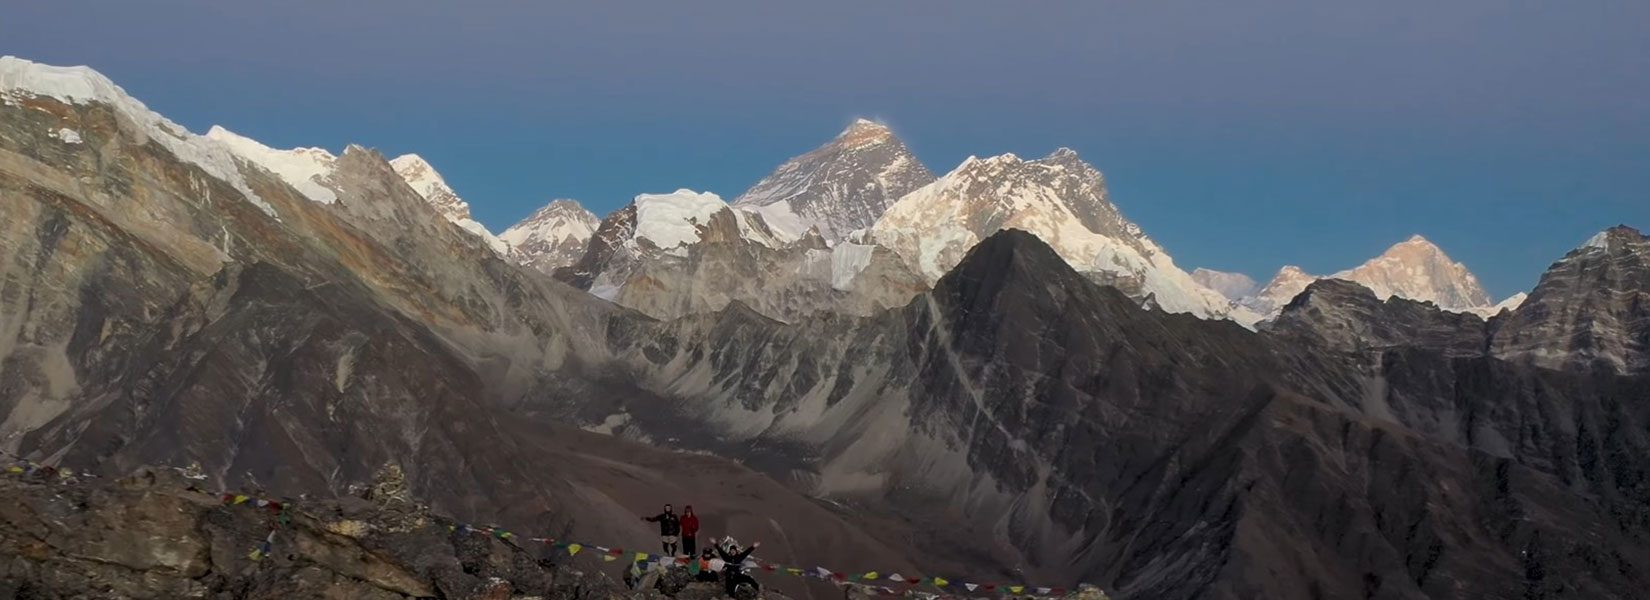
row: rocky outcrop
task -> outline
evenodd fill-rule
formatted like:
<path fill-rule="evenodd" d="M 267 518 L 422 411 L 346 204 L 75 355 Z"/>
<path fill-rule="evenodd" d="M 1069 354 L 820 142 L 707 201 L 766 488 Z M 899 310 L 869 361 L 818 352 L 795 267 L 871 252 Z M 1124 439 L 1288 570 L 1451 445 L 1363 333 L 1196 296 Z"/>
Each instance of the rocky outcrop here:
<path fill-rule="evenodd" d="M 346 497 L 337 500 L 279 499 L 264 507 L 257 500 L 233 505 L 168 469 L 141 468 L 130 476 L 108 481 L 60 481 L 53 477 L 0 478 L 0 596 L 43 600 L 77 598 L 163 599 L 204 597 L 239 600 L 284 598 L 505 600 L 532 598 L 563 600 L 707 600 L 721 596 L 720 585 L 688 582 L 684 568 L 653 567 L 667 577 L 651 577 L 645 586 L 631 579 L 624 563 L 604 563 L 586 554 L 585 561 L 540 543 L 488 534 L 436 514 L 401 496 Z M 751 598 L 785 599 L 784 595 L 769 590 Z"/>
<path fill-rule="evenodd" d="M 1336 279 L 1323 279 L 1311 283 L 1284 308 L 1282 313 L 1265 327 L 1269 333 L 1304 341 L 1316 347 L 1351 353 L 1398 347 L 1426 348 L 1451 357 L 1477 357 L 1486 355 L 1486 323 L 1474 314 L 1446 312 L 1429 303 L 1418 302 L 1394 296 L 1381 301 L 1370 289 L 1354 282 Z"/>

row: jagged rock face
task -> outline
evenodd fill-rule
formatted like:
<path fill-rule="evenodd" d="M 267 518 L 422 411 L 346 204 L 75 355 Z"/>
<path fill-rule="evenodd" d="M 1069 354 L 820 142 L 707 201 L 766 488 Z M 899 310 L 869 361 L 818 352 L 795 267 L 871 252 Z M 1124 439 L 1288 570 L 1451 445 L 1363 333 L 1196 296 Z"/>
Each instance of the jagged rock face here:
<path fill-rule="evenodd" d="M 900 199 L 875 225 L 871 234 L 876 241 L 891 248 L 927 278 L 937 279 L 954 266 L 975 243 L 998 231 L 1012 227 L 1031 232 L 1049 244 L 1075 268 L 1134 297 L 1154 296 L 1157 304 L 1169 312 L 1188 312 L 1204 317 L 1235 316 L 1230 301 L 1192 279 L 1134 224 L 1125 220 L 1109 200 L 1100 173 L 1070 150 L 1062 149 L 1040 160 L 1024 161 L 1011 154 L 984 159 L 970 158 L 954 171 Z"/>
<path fill-rule="evenodd" d="M 1528 298 L 1498 325 L 1492 344 L 1496 355 L 1554 368 L 1588 369 L 1598 367 L 1622 373 L 1650 374 L 1650 239 L 1631 227 L 1619 226 L 1601 233 L 1550 266 Z"/>
<path fill-rule="evenodd" d="M 1193 280 L 1221 294 L 1230 300 L 1237 301 L 1256 293 L 1260 288 L 1259 284 L 1247 275 L 1240 273 L 1233 273 L 1217 271 L 1200 267 L 1194 270 L 1191 275 Z"/>
<path fill-rule="evenodd" d="M 861 118 L 826 145 L 787 161 L 736 199 L 732 206 L 761 214 L 767 223 L 787 239 L 798 239 L 811 229 L 816 230 L 827 242 L 833 244 L 847 237 L 850 232 L 871 226 L 893 203 L 906 194 L 933 181 L 934 177 L 887 127 Z"/>
<path fill-rule="evenodd" d="M 760 216 L 729 208 L 713 195 L 681 191 L 670 195 L 646 195 L 602 221 L 579 261 L 557 273 L 557 277 L 593 294 L 657 318 L 666 319 L 718 311 L 735 301 L 773 319 L 793 320 L 819 312 L 865 315 L 904 304 L 927 287 L 924 281 L 884 248 L 846 241 L 831 247 L 814 232 L 784 243 L 769 231 Z"/>
<path fill-rule="evenodd" d="M 584 255 L 588 243 L 601 222 L 574 200 L 554 200 L 498 236 L 511 247 L 511 258 L 516 262 L 552 275 L 557 269 L 572 265 Z"/>

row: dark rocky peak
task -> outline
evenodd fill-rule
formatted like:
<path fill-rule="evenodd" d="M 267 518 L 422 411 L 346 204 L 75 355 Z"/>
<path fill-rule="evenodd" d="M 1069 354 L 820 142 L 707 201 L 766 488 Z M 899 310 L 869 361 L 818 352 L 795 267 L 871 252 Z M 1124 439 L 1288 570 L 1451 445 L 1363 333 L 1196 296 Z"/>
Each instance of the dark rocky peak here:
<path fill-rule="evenodd" d="M 1284 307 L 1278 317 L 1265 326 L 1265 332 L 1297 343 L 1305 342 L 1317 347 L 1338 352 L 1353 352 L 1401 346 L 1424 348 L 1452 356 L 1482 356 L 1485 351 L 1485 321 L 1476 315 L 1443 311 L 1430 302 L 1419 302 L 1397 297 L 1381 300 L 1367 287 L 1352 281 L 1337 279 L 1321 279 L 1311 283 Z"/>
<path fill-rule="evenodd" d="M 1528 361 L 1545 367 L 1587 370 L 1602 368 L 1618 372 L 1641 374 L 1650 372 L 1650 240 L 1636 229 L 1620 224 L 1597 234 L 1548 268 L 1539 282 L 1519 308 L 1499 321 L 1492 345 L 1495 353 L 1508 359 Z"/>
<path fill-rule="evenodd" d="M 1044 241 L 1034 234 L 1018 229 L 1006 229 L 993 234 L 974 246 L 956 266 L 936 283 L 933 294 L 941 298 L 964 299 L 994 298 L 1006 295 L 1022 297 L 1064 293 L 1094 285 L 1075 270 Z M 1136 304 L 1119 294 L 1128 304 Z"/>

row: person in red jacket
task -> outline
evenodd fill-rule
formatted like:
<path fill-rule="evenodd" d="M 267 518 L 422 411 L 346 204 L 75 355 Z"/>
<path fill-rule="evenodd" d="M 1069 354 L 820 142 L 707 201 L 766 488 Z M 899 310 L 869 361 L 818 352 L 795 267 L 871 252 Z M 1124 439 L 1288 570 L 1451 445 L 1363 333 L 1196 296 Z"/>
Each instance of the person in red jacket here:
<path fill-rule="evenodd" d="M 691 505 L 684 506 L 684 512 L 680 518 L 681 543 L 684 554 L 690 557 L 695 556 L 696 550 L 696 535 L 700 527 L 699 521 Z"/>

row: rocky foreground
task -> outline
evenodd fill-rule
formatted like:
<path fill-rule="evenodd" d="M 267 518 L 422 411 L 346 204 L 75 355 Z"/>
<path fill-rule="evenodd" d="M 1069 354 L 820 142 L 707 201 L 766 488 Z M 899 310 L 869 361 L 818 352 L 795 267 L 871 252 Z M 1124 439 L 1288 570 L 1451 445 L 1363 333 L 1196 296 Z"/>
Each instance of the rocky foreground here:
<path fill-rule="evenodd" d="M 407 495 L 405 480 L 398 469 L 388 469 L 360 496 L 329 500 L 291 500 L 213 493 L 200 488 L 197 481 L 173 469 L 145 468 L 117 480 L 80 479 L 37 471 L 0 477 L 0 599 L 145 599 L 204 598 L 228 600 L 325 598 L 358 600 L 425 598 L 477 600 L 567 599 L 702 600 L 725 597 L 720 583 L 695 582 L 686 569 L 598 563 L 614 573 L 595 572 L 565 555 L 479 532 L 434 514 Z M 857 585 L 842 589 L 845 600 L 885 595 Z M 1086 588 L 1064 600 L 1107 600 L 1098 589 Z M 765 590 L 736 600 L 790 600 L 777 591 Z M 912 597 L 935 598 L 936 594 L 912 593 Z"/>
<path fill-rule="evenodd" d="M 630 591 L 617 578 L 580 569 L 563 556 L 540 556 L 509 541 L 465 531 L 405 497 L 400 484 L 383 481 L 361 497 L 260 506 L 256 500 L 233 505 L 216 494 L 197 489 L 193 481 L 171 470 L 143 469 L 128 478 L 71 483 L 56 478 L 0 477 L 0 598 L 58 599 L 129 598 L 297 599 L 302 598 L 355 599 L 435 598 L 489 600 L 544 598 L 591 600 L 610 598 L 666 598 L 659 590 Z M 708 598 L 720 591 L 712 584 L 671 589 L 677 598 Z"/>

